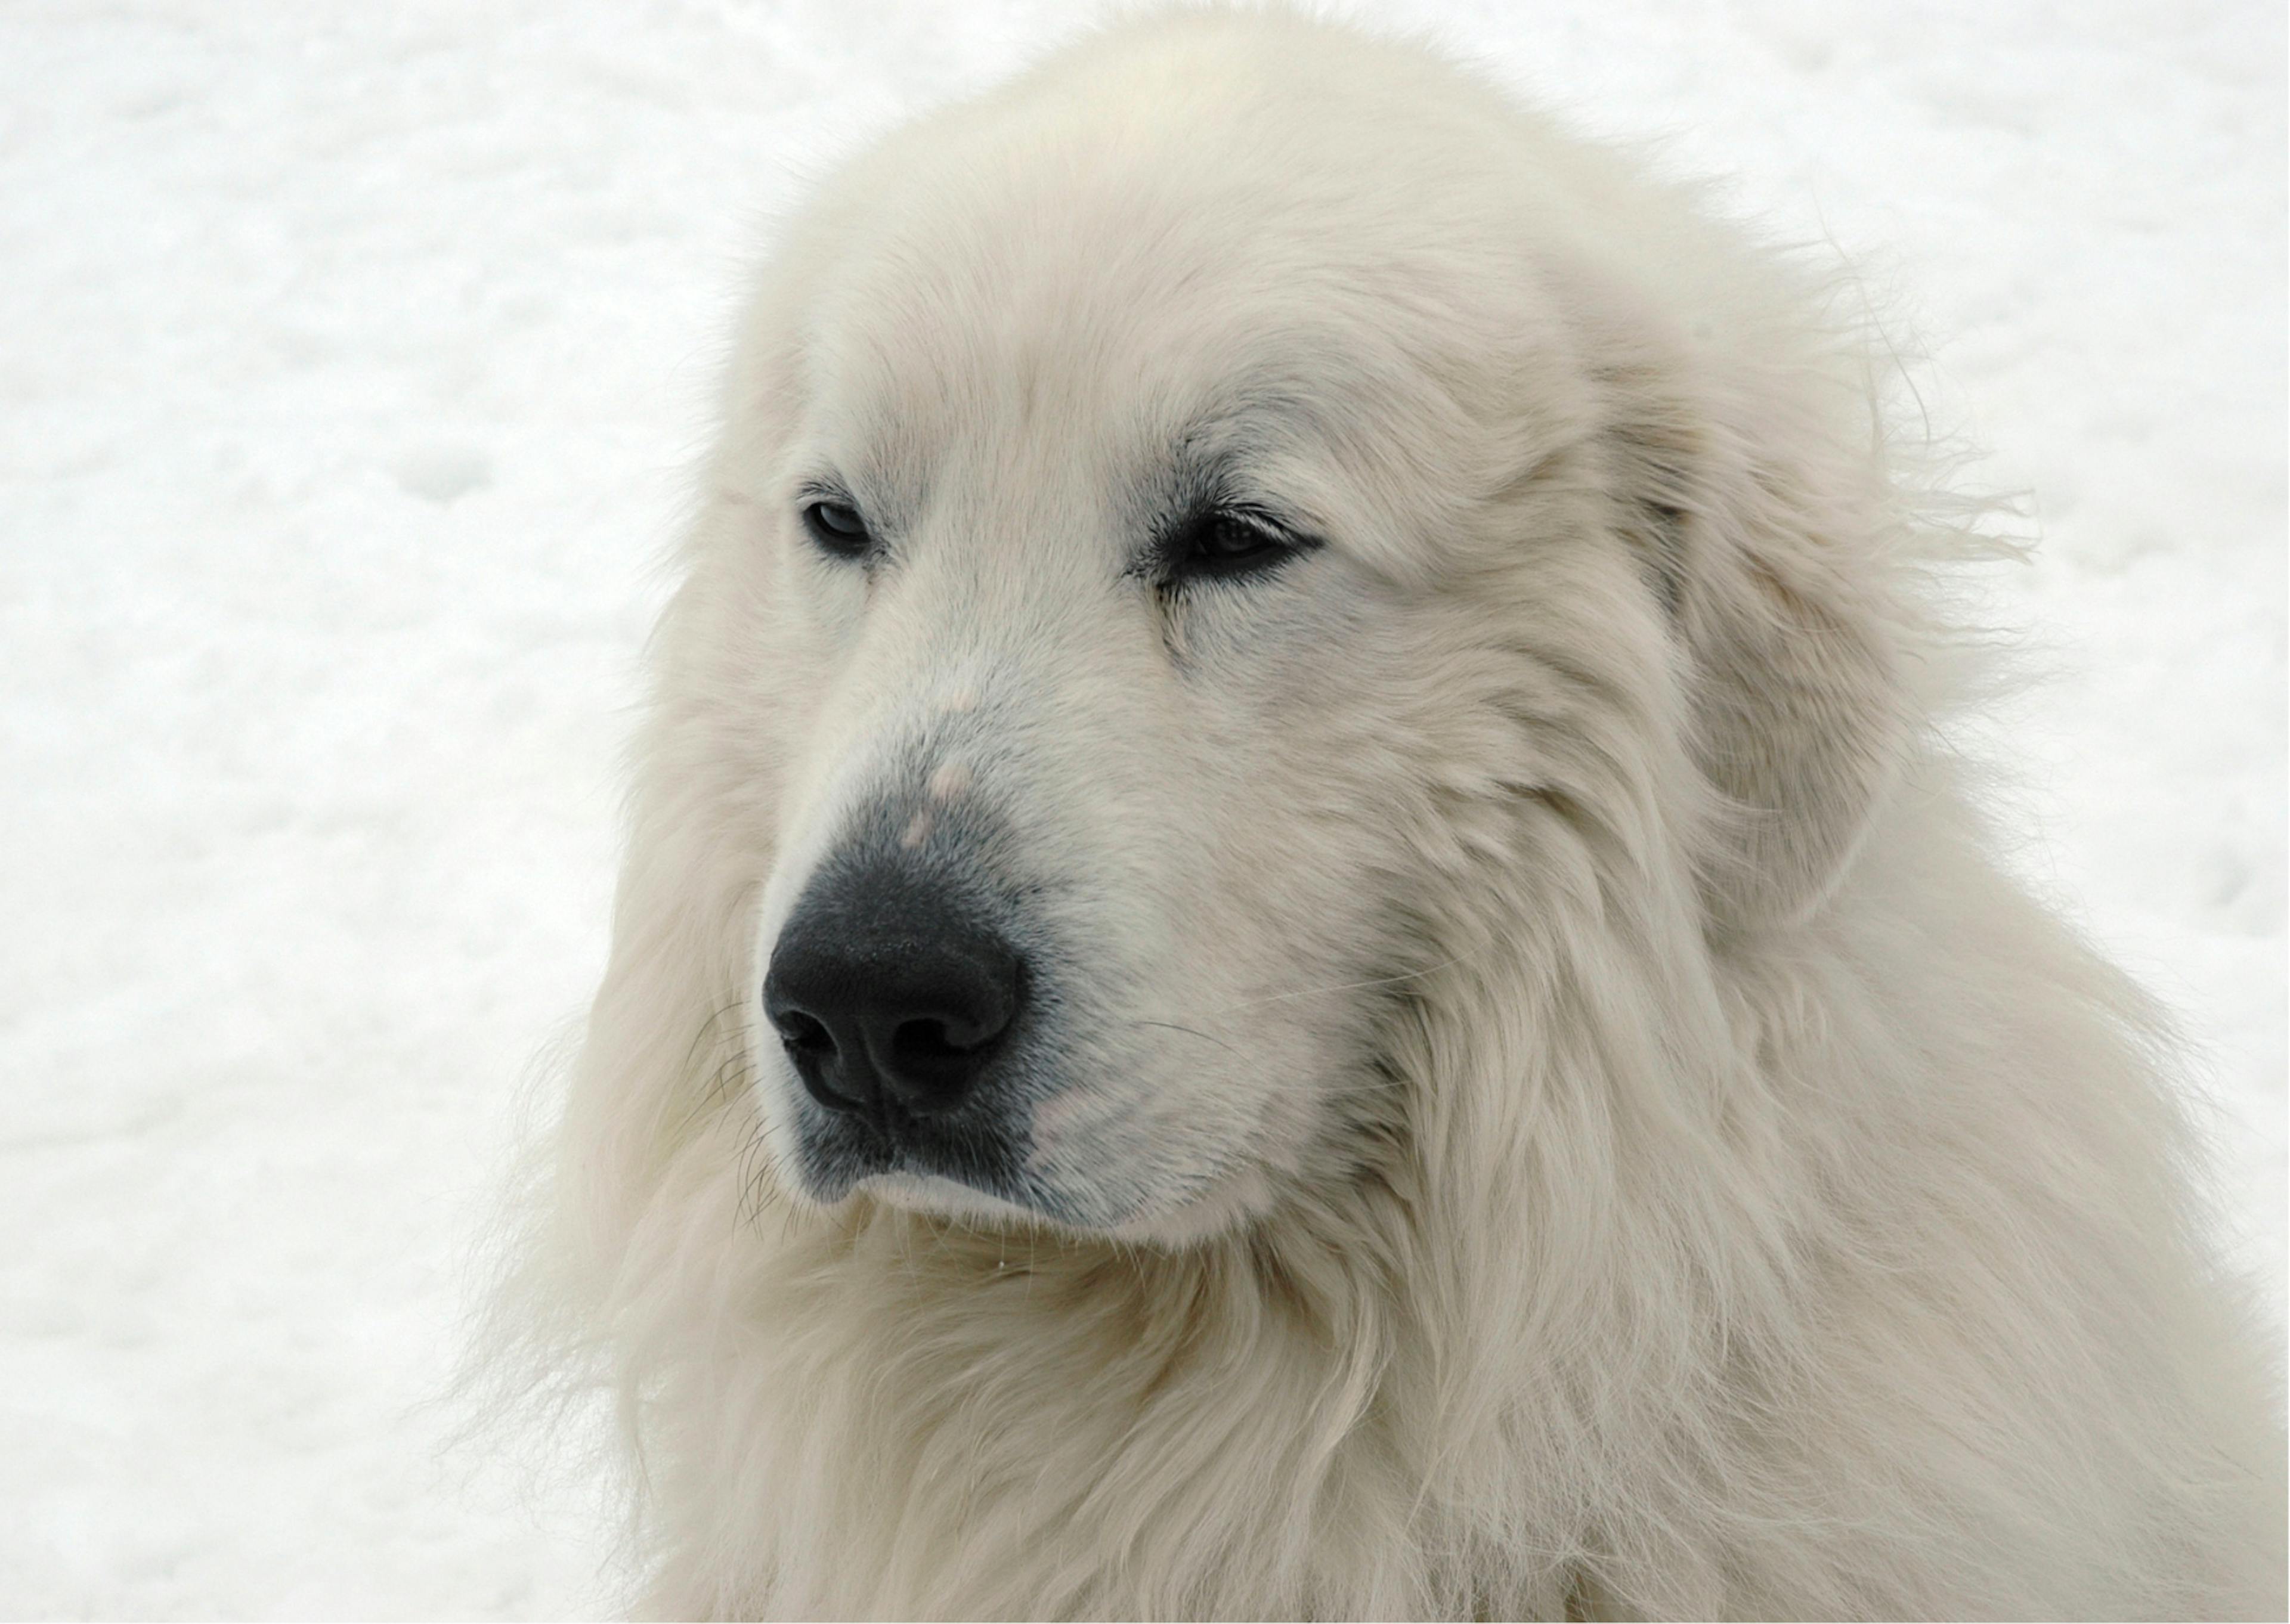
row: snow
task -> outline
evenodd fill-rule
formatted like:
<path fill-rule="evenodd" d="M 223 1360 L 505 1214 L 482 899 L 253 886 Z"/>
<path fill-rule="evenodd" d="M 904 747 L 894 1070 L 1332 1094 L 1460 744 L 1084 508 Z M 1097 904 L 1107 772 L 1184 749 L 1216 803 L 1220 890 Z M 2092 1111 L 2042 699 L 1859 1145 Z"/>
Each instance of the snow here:
<path fill-rule="evenodd" d="M 21 1615 L 532 1616 L 607 1610 L 609 1524 L 591 1489 L 448 1439 L 468 1253 L 504 1159 L 519 1075 L 579 1007 L 602 964 L 613 848 L 617 753 L 732 299 L 771 212 L 827 159 L 902 112 L 997 76 L 1076 20 L 1069 4 L 682 0 L 317 5 L 18 0 L 0 16 L 0 1607 Z M 1981 482 L 2029 492 L 2044 546 L 1993 589 L 2055 675 L 2002 725 L 2034 872 L 2180 1011 L 2204 1049 L 2230 1232 L 2281 1315 L 2285 1141 L 2285 21 L 2255 0 L 2120 0 L 2069 7 L 1682 0 L 1421 1 L 1371 15 L 1436 32 L 1597 132 L 1669 140 L 1677 169 L 1738 176 L 1734 201 L 1792 239 L 1832 239 L 1901 291 L 1898 319 L 1931 343 L 1935 417 L 1994 449 Z"/>

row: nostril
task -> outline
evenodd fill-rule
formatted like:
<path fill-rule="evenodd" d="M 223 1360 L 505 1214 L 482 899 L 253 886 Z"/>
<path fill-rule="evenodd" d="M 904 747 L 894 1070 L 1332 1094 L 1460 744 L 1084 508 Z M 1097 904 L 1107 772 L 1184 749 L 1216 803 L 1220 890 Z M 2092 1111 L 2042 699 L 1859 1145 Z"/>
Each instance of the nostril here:
<path fill-rule="evenodd" d="M 839 1112 L 855 1114 L 866 1109 L 867 1074 L 863 1066 L 854 1070 L 827 1021 L 794 1002 L 776 970 L 766 979 L 764 1001 L 766 1014 L 806 1092 L 821 1105 Z"/>
<path fill-rule="evenodd" d="M 975 1036 L 966 1033 L 959 1035 L 943 1020 L 926 1019 L 905 1021 L 897 1028 L 893 1037 L 893 1055 L 898 1062 L 924 1064 L 964 1059 L 991 1039 L 991 1034 Z"/>
<path fill-rule="evenodd" d="M 898 1023 L 891 1033 L 882 1072 L 907 1111 L 933 1116 L 957 1106 L 974 1081 L 1002 1026 L 998 1021 L 989 1025 L 924 1016 Z"/>
<path fill-rule="evenodd" d="M 801 1054 L 823 1058 L 831 1055 L 837 1047 L 832 1036 L 823 1023 L 803 1011 L 789 1010 L 774 1014 L 772 1019 L 785 1048 Z"/>

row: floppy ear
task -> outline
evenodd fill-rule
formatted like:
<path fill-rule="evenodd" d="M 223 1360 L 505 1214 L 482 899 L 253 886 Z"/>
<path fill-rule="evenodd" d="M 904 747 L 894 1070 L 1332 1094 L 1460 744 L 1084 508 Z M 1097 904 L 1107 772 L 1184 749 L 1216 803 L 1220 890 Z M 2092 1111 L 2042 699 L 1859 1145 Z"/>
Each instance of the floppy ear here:
<path fill-rule="evenodd" d="M 1725 804 L 1697 860 L 1704 893 L 1715 919 L 1738 927 L 1787 923 L 1810 916 L 1840 880 L 1898 774 L 1908 733 L 1880 549 L 1891 508 L 1881 468 L 1801 402 L 1725 413 L 1677 391 L 1655 408 L 1640 386 L 1617 400 L 1610 442 L 1635 529 L 1685 656 L 1693 756 Z"/>

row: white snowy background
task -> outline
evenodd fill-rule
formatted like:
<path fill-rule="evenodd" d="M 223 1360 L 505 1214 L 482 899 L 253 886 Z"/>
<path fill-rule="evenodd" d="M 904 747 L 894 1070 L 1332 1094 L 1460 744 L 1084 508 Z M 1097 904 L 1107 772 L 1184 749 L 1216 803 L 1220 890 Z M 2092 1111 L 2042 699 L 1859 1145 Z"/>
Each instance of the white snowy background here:
<path fill-rule="evenodd" d="M 519 1075 L 579 1006 L 601 965 L 615 836 L 615 757 L 732 301 L 773 206 L 870 129 L 1006 72 L 1079 20 L 1072 5 L 830 0 L 357 4 L 14 0 L 0 9 L 0 1611 L 12 1615 L 520 1616 L 609 1608 L 608 1523 L 589 1490 L 446 1440 L 469 1250 L 505 1155 Z M 1938 360 L 1926 384 L 1938 420 L 1993 449 L 1980 482 L 2030 492 L 2041 552 L 1992 588 L 2054 676 L 2002 728 L 2031 871 L 2182 1012 L 2203 1051 L 2230 1240 L 2282 1309 L 2285 1079 L 2285 22 L 2279 0 L 1838 5 L 1828 0 L 1423 0 L 1361 14 L 1437 33 L 1593 132 L 1671 137 L 1676 170 L 1737 176 L 1736 207 L 1862 260 Z"/>

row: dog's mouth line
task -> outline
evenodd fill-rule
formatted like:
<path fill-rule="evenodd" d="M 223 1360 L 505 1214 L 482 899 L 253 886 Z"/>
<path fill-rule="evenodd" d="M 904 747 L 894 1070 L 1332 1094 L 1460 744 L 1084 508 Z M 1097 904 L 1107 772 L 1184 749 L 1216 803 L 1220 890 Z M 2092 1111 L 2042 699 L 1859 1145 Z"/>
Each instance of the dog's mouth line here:
<path fill-rule="evenodd" d="M 813 1151 L 829 1188 L 840 1185 L 845 1193 L 874 1178 L 896 1177 L 942 1180 L 1031 1211 L 1062 1217 L 1069 1205 L 1011 1158 L 1010 1148 L 993 1134 L 965 1131 L 963 1126 L 909 1116 L 893 1108 L 888 1113 L 838 1115 L 818 1124 L 823 1132 Z"/>

